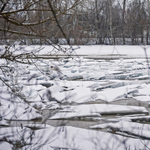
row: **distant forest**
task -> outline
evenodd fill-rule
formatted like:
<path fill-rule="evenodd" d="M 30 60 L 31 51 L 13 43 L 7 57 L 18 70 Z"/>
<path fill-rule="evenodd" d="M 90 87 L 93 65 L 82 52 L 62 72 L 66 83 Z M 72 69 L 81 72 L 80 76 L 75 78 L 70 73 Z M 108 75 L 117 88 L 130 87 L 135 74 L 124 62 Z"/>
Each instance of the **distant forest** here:
<path fill-rule="evenodd" d="M 73 45 L 98 44 L 122 45 L 129 44 L 131 45 L 150 44 L 150 0 L 2 0 L 0 3 L 0 44 L 11 44 L 15 42 L 19 44 L 69 44 Z"/>

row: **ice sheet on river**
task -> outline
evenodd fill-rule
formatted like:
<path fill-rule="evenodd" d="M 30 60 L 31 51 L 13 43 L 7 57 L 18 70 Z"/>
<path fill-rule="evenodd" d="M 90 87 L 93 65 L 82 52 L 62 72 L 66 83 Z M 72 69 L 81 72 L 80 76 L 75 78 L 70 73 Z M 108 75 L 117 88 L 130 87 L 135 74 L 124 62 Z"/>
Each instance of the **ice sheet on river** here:
<path fill-rule="evenodd" d="M 40 148 L 44 150 L 48 150 L 44 149 L 44 147 L 49 147 L 48 149 L 49 150 L 54 149 L 61 149 L 88 150 L 96 150 L 98 149 L 103 150 L 101 149 L 108 150 L 126 150 L 128 149 L 133 150 L 138 149 L 147 150 L 147 149 L 150 145 L 149 141 L 146 140 L 136 139 L 125 137 L 109 133 L 105 133 L 100 131 L 96 131 L 78 128 L 67 126 L 61 126 L 63 127 L 49 128 L 41 130 L 36 130 L 33 137 L 32 138 L 32 145 L 29 145 L 22 148 L 22 150 L 28 149 L 32 149 L 36 150 Z M 142 144 L 146 142 L 146 145 Z"/>
<path fill-rule="evenodd" d="M 103 115 L 106 114 L 110 115 L 115 114 L 125 114 L 144 113 L 148 113 L 148 112 L 144 107 L 132 106 L 115 105 L 105 104 L 90 104 L 86 105 L 80 105 L 67 107 L 62 110 L 61 110 L 53 116 L 48 119 L 64 119 L 80 117 L 84 117 L 95 116 L 100 117 L 99 114 Z"/>
<path fill-rule="evenodd" d="M 139 86 L 140 85 L 128 85 L 126 86 L 125 86 L 117 88 L 105 90 L 103 91 L 97 92 L 97 98 L 95 99 L 99 99 L 105 101 L 110 102 L 123 98 L 125 98 L 129 95 L 127 94 L 136 93 L 138 92 L 137 89 Z"/>
<path fill-rule="evenodd" d="M 22 102 L 13 102 L 2 100 L 1 99 L 2 107 L 1 105 L 0 117 L 1 115 L 4 119 L 11 120 L 30 120 L 34 119 L 41 118 L 41 115 L 38 113 L 37 112 L 33 107 L 26 103 Z"/>
<path fill-rule="evenodd" d="M 76 87 L 74 90 L 62 92 L 59 92 L 59 90 L 54 90 L 53 91 L 54 87 L 48 89 L 50 90 L 52 94 L 51 96 L 57 100 L 61 102 L 69 102 L 69 103 L 73 102 L 78 103 L 82 103 L 91 101 L 102 100 L 106 102 L 110 102 L 115 101 L 122 98 L 126 98 L 128 95 L 129 94 L 133 93 L 138 92 L 137 89 L 140 86 L 138 85 L 126 85 L 128 86 L 118 87 L 120 88 L 107 89 L 103 91 L 98 92 L 92 91 L 87 87 Z"/>
<path fill-rule="evenodd" d="M 0 140 L 7 141 L 15 145 L 18 141 L 18 144 L 20 141 L 20 143 L 24 141 L 25 143 L 23 144 L 29 144 L 30 142 L 30 138 L 33 133 L 29 128 L 15 127 L 4 127 L 6 128 L 1 128 L 0 136 Z"/>
<path fill-rule="evenodd" d="M 139 122 L 143 123 L 141 122 L 146 122 L 144 123 L 148 122 L 149 124 L 150 120 L 150 115 L 140 114 L 132 114 L 132 115 L 118 116 L 114 118 L 110 118 L 106 119 L 106 121 L 111 122 L 127 121 Z"/>
<path fill-rule="evenodd" d="M 143 84 L 143 86 L 140 86 L 142 87 L 138 89 L 138 92 L 133 98 L 139 101 L 146 102 L 150 102 L 150 84 Z"/>
<path fill-rule="evenodd" d="M 111 123 L 96 125 L 90 127 L 90 128 L 95 129 L 101 129 L 105 128 L 118 132 L 126 133 L 130 135 L 133 135 L 137 137 L 145 138 L 150 139 L 150 125 L 148 124 L 144 124 L 132 122 L 125 121 L 121 121 L 117 123 Z"/>
<path fill-rule="evenodd" d="M 137 96 L 133 98 L 139 101 L 146 102 L 150 102 L 150 96 L 148 95 L 144 95 L 146 96 Z"/>
<path fill-rule="evenodd" d="M 144 95 L 150 95 L 150 84 L 147 85 L 147 84 L 144 85 L 146 86 L 138 90 L 139 92 L 139 94 Z"/>
<path fill-rule="evenodd" d="M 11 143 L 5 142 L 0 142 L 0 150 L 13 150 L 13 145 L 9 144 Z"/>
<path fill-rule="evenodd" d="M 23 142 L 21 146 L 23 146 L 20 150 L 32 149 L 37 150 L 41 149 L 42 150 L 63 149 L 73 149 L 88 150 L 86 149 L 95 150 L 99 149 L 110 150 L 128 150 L 126 149 L 135 150 L 136 147 L 136 149 L 149 150 L 146 148 L 150 146 L 150 142 L 147 140 L 138 139 L 126 137 L 114 134 L 101 132 L 102 131 L 96 131 L 78 128 L 67 126 L 63 126 L 61 127 L 51 127 L 44 129 L 36 130 L 32 131 L 32 130 L 27 128 L 15 127 L 3 128 L 2 133 L 1 131 L 0 139 L 5 139 L 9 141 L 11 143 L 15 145 L 16 142 L 20 143 Z M 10 150 L 12 146 L 7 143 L 2 143 L 5 144 L 5 148 L 10 146 Z"/>

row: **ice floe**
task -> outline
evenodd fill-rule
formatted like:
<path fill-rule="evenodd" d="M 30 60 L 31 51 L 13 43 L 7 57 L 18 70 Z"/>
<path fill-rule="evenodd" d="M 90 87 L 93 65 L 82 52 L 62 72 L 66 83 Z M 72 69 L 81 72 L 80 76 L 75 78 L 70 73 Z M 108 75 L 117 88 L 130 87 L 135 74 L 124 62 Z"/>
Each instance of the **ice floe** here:
<path fill-rule="evenodd" d="M 18 143 L 17 142 L 24 145 L 25 144 L 30 144 L 30 140 L 32 140 L 29 138 L 32 138 L 32 133 L 33 133 L 29 128 L 25 128 L 24 126 L 24 128 L 18 127 L 4 127 L 6 128 L 1 128 L 0 136 L 0 140 L 5 139 L 4 142 L 5 140 L 10 142 L 10 143 L 14 145 Z"/>
<path fill-rule="evenodd" d="M 148 124 L 144 124 L 132 122 L 125 121 L 121 121 L 117 123 L 110 123 L 98 125 L 91 126 L 90 128 L 95 129 L 100 129 L 107 128 L 116 132 L 128 133 L 129 135 L 133 135 L 137 137 L 143 138 L 150 139 L 150 132 L 149 134 L 150 129 L 150 125 Z"/>
<path fill-rule="evenodd" d="M 91 149 L 95 150 L 98 149 L 117 150 L 127 150 L 125 149 L 135 150 L 135 148 L 140 149 L 146 150 L 148 149 L 146 148 L 150 146 L 150 144 L 147 140 L 137 139 L 115 135 L 114 135 L 110 133 L 106 133 L 98 131 L 89 130 L 78 128 L 67 126 L 64 126 L 60 127 L 55 127 L 57 128 L 51 127 L 46 129 L 38 130 L 34 131 L 34 135 L 32 137 L 31 145 L 24 146 L 21 150 L 30 149 L 41 149 L 46 150 L 57 149 L 78 149 L 82 150 Z M 142 143 L 146 143 L 146 145 L 144 144 Z"/>
<path fill-rule="evenodd" d="M 35 109 L 28 104 L 23 102 L 18 103 L 14 102 L 14 103 L 9 101 L 5 101 L 3 100 L 4 103 L 3 104 L 1 107 L 0 115 L 5 119 L 10 120 L 30 120 L 38 118 L 41 118 L 41 115 L 38 113 L 37 112 Z"/>
<path fill-rule="evenodd" d="M 25 124 L 22 126 L 27 127 L 33 129 L 40 129 L 53 127 L 47 124 L 33 123 L 31 124 Z"/>
<path fill-rule="evenodd" d="M 87 105 L 82 105 L 72 106 L 65 108 L 62 110 L 61 110 L 53 116 L 48 119 L 66 119 L 71 118 L 91 116 L 96 117 L 94 116 L 100 117 L 100 113 L 101 115 L 108 114 L 106 115 L 119 114 L 125 114 L 144 113 L 148 113 L 148 112 L 144 107 L 130 106 L 115 105 L 105 104 L 91 104 Z"/>
<path fill-rule="evenodd" d="M 135 150 L 135 147 L 139 149 L 146 149 L 146 147 L 147 146 L 149 147 L 150 143 L 147 142 L 149 141 L 138 139 L 134 139 L 121 136 L 117 135 L 113 135 L 109 133 L 107 133 L 96 131 L 89 130 L 72 127 L 67 126 L 63 127 L 59 127 L 54 130 L 56 132 L 60 131 L 59 132 L 59 136 L 55 136 L 55 140 L 51 141 L 52 142 L 48 145 L 55 149 L 57 148 L 64 149 L 78 149 L 82 150 L 91 149 L 95 150 L 98 149 L 117 150 L 127 150 L 125 149 Z M 147 143 L 148 144 L 145 146 L 143 143 Z M 51 135 L 51 133 L 48 134 Z M 37 146 L 33 147 L 36 148 L 36 147 Z"/>
<path fill-rule="evenodd" d="M 0 142 L 0 149 L 2 150 L 6 149 L 4 150 L 13 150 L 13 145 L 7 142 Z"/>

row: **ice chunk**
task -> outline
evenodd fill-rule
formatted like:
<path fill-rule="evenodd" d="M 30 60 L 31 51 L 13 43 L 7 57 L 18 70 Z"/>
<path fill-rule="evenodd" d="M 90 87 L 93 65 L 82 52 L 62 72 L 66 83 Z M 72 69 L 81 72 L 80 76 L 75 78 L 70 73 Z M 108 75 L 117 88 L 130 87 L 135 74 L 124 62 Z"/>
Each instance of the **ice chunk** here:
<path fill-rule="evenodd" d="M 91 128 L 110 128 L 114 131 L 115 130 L 117 132 L 128 133 L 130 135 L 134 135 L 139 137 L 148 138 L 150 139 L 150 125 L 146 124 L 137 123 L 125 121 L 121 121 L 117 123 L 111 123 L 103 124 L 99 125 L 91 126 Z"/>
<path fill-rule="evenodd" d="M 25 124 L 22 126 L 27 127 L 33 129 L 37 129 L 48 128 L 53 127 L 47 124 L 41 124 L 37 123 L 33 123 L 31 124 Z"/>
<path fill-rule="evenodd" d="M 125 149 L 135 150 L 135 146 L 136 147 L 139 149 L 145 149 L 145 145 L 144 147 L 143 143 L 144 142 L 139 139 L 134 139 L 117 135 L 113 134 L 96 131 L 89 130 L 72 127 L 62 127 L 61 129 L 60 136 L 50 144 L 53 148 L 61 148 L 72 149 L 89 150 L 87 149 L 94 150 L 96 149 L 103 150 L 101 149 L 106 150 L 127 150 Z M 147 141 L 143 141 L 147 143 L 146 147 L 147 146 L 148 148 L 150 144 L 148 140 Z"/>
<path fill-rule="evenodd" d="M 144 95 L 146 96 L 137 96 L 133 98 L 139 101 L 146 102 L 150 102 L 150 96 L 148 95 Z"/>
<path fill-rule="evenodd" d="M 91 104 L 87 105 L 83 105 L 71 106 L 69 108 L 65 108 L 62 110 L 61 110 L 49 119 L 61 119 L 68 118 L 79 117 L 83 117 L 84 115 L 84 117 L 88 116 L 86 117 L 93 116 L 99 116 L 99 114 L 122 114 L 139 113 L 148 113 L 148 112 L 144 107 L 130 106 L 115 105 L 103 104 Z"/>
<path fill-rule="evenodd" d="M 0 118 L 1 119 L 0 122 L 0 126 L 9 126 L 9 125 L 6 120 L 5 121 L 2 117 L 2 119 Z"/>
<path fill-rule="evenodd" d="M 1 106 L 1 109 L 0 114 L 4 119 L 11 120 L 29 120 L 39 118 L 41 118 L 41 115 L 37 113 L 35 109 L 28 104 L 23 102 L 24 103 L 17 103 L 7 102 L 5 105 Z"/>
<path fill-rule="evenodd" d="M 15 143 L 20 142 L 21 145 L 22 141 L 22 139 L 25 143 L 23 144 L 29 144 L 31 139 L 29 138 L 32 138 L 32 131 L 28 128 L 22 127 L 24 128 L 20 127 L 4 127 L 6 128 L 2 128 L 0 134 L 0 139 L 7 139 L 7 141 L 9 141 L 13 144 L 17 144 Z"/>
<path fill-rule="evenodd" d="M 148 86 L 142 89 L 137 90 L 139 91 L 139 94 L 146 95 L 150 95 L 150 85 L 146 85 Z"/>
<path fill-rule="evenodd" d="M 11 143 L 6 142 L 2 141 L 4 142 L 0 142 L 0 150 L 13 150 L 13 145 L 9 144 Z"/>
<path fill-rule="evenodd" d="M 125 98 L 126 98 L 128 94 L 136 92 L 138 92 L 137 89 L 137 87 L 140 85 L 129 85 L 125 86 L 117 88 L 111 89 L 107 89 L 103 91 L 97 92 L 97 96 L 96 99 L 99 99 L 104 101 L 111 102 L 119 99 L 124 97 Z"/>

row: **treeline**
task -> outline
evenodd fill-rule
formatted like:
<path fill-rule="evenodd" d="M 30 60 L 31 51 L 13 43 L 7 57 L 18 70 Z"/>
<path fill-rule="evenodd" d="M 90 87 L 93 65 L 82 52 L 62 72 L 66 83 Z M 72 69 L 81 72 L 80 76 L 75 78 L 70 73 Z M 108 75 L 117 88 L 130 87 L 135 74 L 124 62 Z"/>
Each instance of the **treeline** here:
<path fill-rule="evenodd" d="M 81 44 L 79 45 L 86 44 L 133 44 L 131 45 L 140 44 L 150 44 L 150 0 L 134 0 L 130 1 L 126 0 L 119 1 L 115 0 L 5 0 L 0 2 L 0 44 L 9 43 L 7 44 L 17 41 L 21 44 Z"/>

